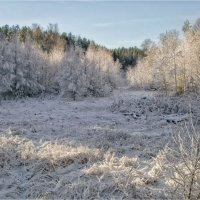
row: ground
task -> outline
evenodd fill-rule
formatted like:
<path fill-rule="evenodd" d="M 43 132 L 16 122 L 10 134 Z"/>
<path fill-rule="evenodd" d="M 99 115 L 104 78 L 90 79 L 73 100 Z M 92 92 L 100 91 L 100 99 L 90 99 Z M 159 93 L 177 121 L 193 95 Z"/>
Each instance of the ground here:
<path fill-rule="evenodd" d="M 154 91 L 136 91 L 126 88 L 122 88 L 113 92 L 109 97 L 95 98 L 89 98 L 79 101 L 72 101 L 58 97 L 28 98 L 26 99 L 2 101 L 0 105 L 0 125 L 1 129 L 0 152 L 0 160 L 6 164 L 2 166 L 2 171 L 0 174 L 0 198 L 76 198 L 122 198 L 163 197 L 161 181 L 153 180 L 149 173 L 153 168 L 143 171 L 142 167 L 146 167 L 145 162 L 152 163 L 154 159 L 170 140 L 170 135 L 174 129 L 174 119 L 184 119 L 184 115 L 177 116 L 171 115 L 167 117 L 157 112 L 150 112 L 148 106 L 144 109 L 148 110 L 144 112 L 140 110 L 136 112 L 130 112 L 129 108 L 124 109 L 125 101 L 135 101 L 139 106 L 143 101 L 154 98 L 158 93 Z M 119 179 L 124 172 L 123 177 L 127 178 L 122 184 L 127 183 L 129 186 L 120 186 Z M 141 173 L 140 181 L 135 180 L 132 186 L 131 176 L 138 177 Z M 133 168 L 136 170 L 128 178 L 127 173 Z M 105 189 L 110 187 L 110 191 Z M 113 177 L 111 181 L 109 177 Z"/>

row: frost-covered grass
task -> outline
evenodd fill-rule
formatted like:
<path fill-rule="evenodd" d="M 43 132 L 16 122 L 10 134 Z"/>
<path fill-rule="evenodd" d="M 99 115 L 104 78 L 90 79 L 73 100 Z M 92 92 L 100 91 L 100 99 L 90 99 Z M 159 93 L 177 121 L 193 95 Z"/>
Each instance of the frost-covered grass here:
<path fill-rule="evenodd" d="M 67 143 L 53 142 L 41 142 L 35 145 L 32 141 L 20 136 L 13 136 L 11 132 L 0 135 L 0 150 L 1 172 L 1 182 L 0 186 L 1 190 L 0 197 L 3 198 L 71 198 L 75 199 L 108 198 L 131 198 L 148 197 L 149 186 L 154 185 L 156 180 L 147 174 L 145 169 L 143 172 L 143 167 L 148 165 L 137 157 L 131 158 L 126 156 L 120 157 L 117 156 L 113 153 L 95 148 L 90 148 L 83 146 L 71 146 Z"/>
<path fill-rule="evenodd" d="M 173 198 L 184 198 L 183 193 L 184 188 L 173 180 L 177 173 L 176 165 L 180 173 L 189 174 L 185 167 L 187 167 L 181 158 L 180 154 L 174 154 L 181 146 L 188 147 L 186 141 L 190 142 L 192 137 L 181 140 L 173 140 L 172 133 L 176 134 L 177 125 L 189 122 L 185 120 L 177 120 L 175 124 L 169 121 L 169 117 L 180 119 L 188 113 L 187 108 L 188 97 L 177 98 L 173 97 L 167 99 L 156 97 L 154 93 L 141 91 L 122 90 L 116 92 L 110 97 L 94 99 L 91 98 L 76 102 L 56 98 L 50 99 L 27 99 L 15 101 L 2 101 L 0 112 L 1 119 L 0 142 L 0 199 L 16 198 L 21 199 L 54 199 L 58 198 L 65 199 L 107 199 L 170 198 L 173 191 L 178 191 Z M 197 191 L 199 182 L 195 173 L 194 186 L 191 190 Z M 190 97 L 193 106 L 198 104 L 198 98 Z M 194 109 L 190 114 L 197 117 L 198 109 Z M 197 152 L 194 147 L 192 152 L 187 147 L 187 154 Z M 179 112 L 174 107 L 175 103 L 180 107 Z M 191 142 L 195 148 L 198 143 Z M 191 183 L 189 177 L 185 183 Z"/>
<path fill-rule="evenodd" d="M 68 194 L 67 189 L 72 184 L 79 179 L 82 169 L 88 165 L 103 159 L 103 153 L 97 149 L 80 146 L 77 147 L 62 143 L 56 142 L 41 142 L 35 145 L 32 141 L 20 136 L 13 136 L 10 131 L 10 134 L 6 133 L 0 136 L 0 150 L 1 172 L 1 188 L 5 189 L 1 193 L 1 198 L 43 198 L 46 196 L 57 198 L 55 197 L 69 198 L 72 194 Z M 67 183 L 62 184 L 63 181 L 67 181 Z"/>

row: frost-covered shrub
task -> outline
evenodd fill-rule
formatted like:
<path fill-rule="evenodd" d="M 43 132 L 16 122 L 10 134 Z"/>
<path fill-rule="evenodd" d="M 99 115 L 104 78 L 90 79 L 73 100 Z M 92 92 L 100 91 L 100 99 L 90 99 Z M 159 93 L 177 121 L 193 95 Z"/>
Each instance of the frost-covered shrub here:
<path fill-rule="evenodd" d="M 168 148 L 167 161 L 167 171 L 165 175 L 167 189 L 172 194 L 172 198 L 185 199 L 199 199 L 200 195 L 200 135 L 198 131 L 194 127 L 192 122 L 191 127 L 187 127 L 183 129 L 184 130 L 174 134 L 174 142 L 175 144 L 173 148 Z"/>
<path fill-rule="evenodd" d="M 123 99 L 125 98 L 117 99 L 119 100 L 113 102 L 110 108 L 111 112 L 120 112 L 125 114 L 129 114 L 134 118 L 140 117 L 148 113 L 155 113 L 161 115 L 181 114 L 180 115 L 186 114 L 190 114 L 196 118 L 197 119 L 199 119 L 200 115 L 198 114 L 200 113 L 199 106 L 200 99 L 197 95 L 193 95 L 175 96 L 169 96 L 167 97 L 163 95 L 159 95 L 155 97 L 144 97 L 137 99 L 138 98 Z"/>

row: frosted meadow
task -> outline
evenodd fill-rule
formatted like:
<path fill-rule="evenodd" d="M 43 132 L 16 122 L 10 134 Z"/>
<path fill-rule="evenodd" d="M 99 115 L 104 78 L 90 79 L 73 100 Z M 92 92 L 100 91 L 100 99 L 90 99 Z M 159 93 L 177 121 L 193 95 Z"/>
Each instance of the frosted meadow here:
<path fill-rule="evenodd" d="M 94 41 L 71 33 L 60 32 L 57 24 L 49 24 L 46 29 L 38 24 L 18 26 L 4 25 L 0 27 L 0 199 L 200 199 L 200 136 L 199 132 L 200 106 L 200 19 L 196 19 L 193 23 L 186 19 L 182 26 L 182 32 L 174 30 L 169 30 L 159 36 L 158 40 L 145 39 L 139 47 L 123 47 L 109 48 Z M 94 25 L 109 32 L 109 27 L 115 26 L 107 20 L 106 24 L 102 22 Z M 82 10 L 83 4 L 76 2 Z M 122 20 L 118 24 L 127 24 Z"/>

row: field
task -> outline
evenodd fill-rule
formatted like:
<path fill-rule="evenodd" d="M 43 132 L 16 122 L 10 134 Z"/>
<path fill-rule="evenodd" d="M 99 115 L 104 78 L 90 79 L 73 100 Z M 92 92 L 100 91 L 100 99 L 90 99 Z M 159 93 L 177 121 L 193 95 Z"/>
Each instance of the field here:
<path fill-rule="evenodd" d="M 30 2 L 0 3 L 1 12 L 0 39 L 0 199 L 84 199 L 183 199 L 187 200 L 200 199 L 200 20 L 197 2 L 132 2 L 96 0 L 75 0 L 75 2 Z"/>
<path fill-rule="evenodd" d="M 0 180 L 0 199 L 17 198 L 31 198 L 48 199 L 54 198 L 87 199 L 101 198 L 106 199 L 115 198 L 119 199 L 124 198 L 165 198 L 169 197 L 170 193 L 167 186 L 169 181 L 164 174 L 166 161 L 165 154 L 165 146 L 173 146 L 172 133 L 176 132 L 182 125 L 189 120 L 186 103 L 179 99 L 178 104 L 175 104 L 176 100 L 163 100 L 161 95 L 154 91 L 136 91 L 126 88 L 120 88 L 108 97 L 98 98 L 88 98 L 81 101 L 71 101 L 67 99 L 52 96 L 52 97 L 31 98 L 16 100 L 1 101 L 0 118 L 1 129 L 0 138 L 0 161 L 1 165 Z"/>

